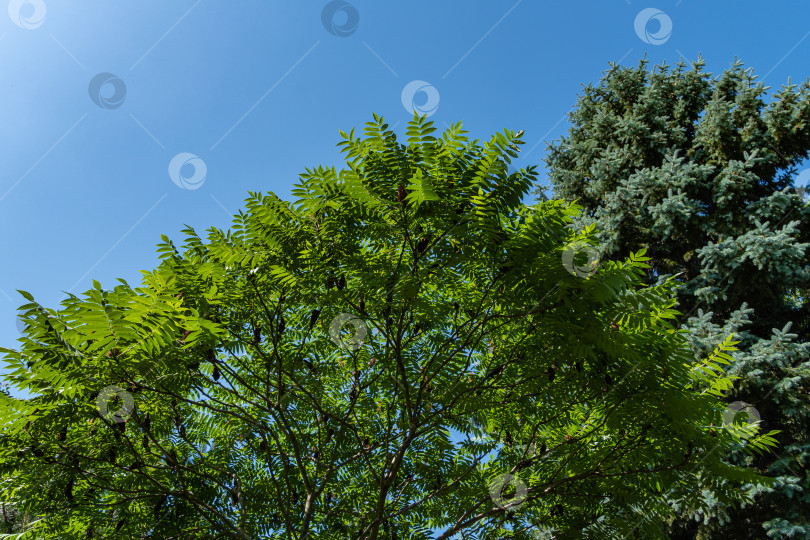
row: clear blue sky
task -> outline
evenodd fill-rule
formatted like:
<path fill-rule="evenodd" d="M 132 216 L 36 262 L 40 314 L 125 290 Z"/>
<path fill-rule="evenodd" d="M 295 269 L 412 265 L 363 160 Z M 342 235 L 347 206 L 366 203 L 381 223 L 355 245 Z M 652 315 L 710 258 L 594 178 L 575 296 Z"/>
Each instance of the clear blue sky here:
<path fill-rule="evenodd" d="M 810 10 L 806 2 L 779 2 L 773 10 L 758 2 L 729 2 L 609 0 L 582 2 L 411 0 L 407 2 L 355 0 L 334 12 L 328 32 L 323 20 L 324 0 L 222 2 L 195 0 L 121 2 L 11 1 L 7 15 L 0 9 L 0 122 L 2 129 L 0 185 L 0 345 L 15 346 L 17 307 L 24 302 L 15 289 L 27 290 L 47 307 L 55 307 L 67 291 L 80 294 L 95 279 L 110 289 L 119 277 L 138 285 L 141 270 L 156 267 L 155 246 L 162 233 L 178 240 L 185 223 L 201 232 L 209 226 L 227 227 L 249 191 L 272 191 L 286 199 L 304 167 L 340 163 L 338 130 L 363 125 L 375 111 L 394 125 L 413 116 L 403 105 L 402 92 L 412 81 L 424 81 L 433 88 L 415 95 L 417 106 L 429 98 L 439 103 L 431 117 L 439 127 L 461 120 L 474 137 L 483 138 L 502 128 L 525 129 L 527 144 L 518 165 L 541 164 L 546 141 L 562 135 L 581 84 L 597 81 L 611 60 L 634 66 L 645 53 L 653 63 L 705 56 L 708 71 L 719 73 L 738 56 L 776 90 L 791 76 L 798 82 L 810 75 Z M 188 181 L 186 189 L 175 184 L 169 174 L 170 161 L 183 152 L 200 158 L 181 167 L 191 156 L 180 157 L 176 167 Z M 638 13 L 652 6 L 654 18 L 637 32 L 634 23 Z M 205 164 L 205 180 L 192 177 Z M 95 78 L 97 91 L 91 100 L 89 88 Z"/>

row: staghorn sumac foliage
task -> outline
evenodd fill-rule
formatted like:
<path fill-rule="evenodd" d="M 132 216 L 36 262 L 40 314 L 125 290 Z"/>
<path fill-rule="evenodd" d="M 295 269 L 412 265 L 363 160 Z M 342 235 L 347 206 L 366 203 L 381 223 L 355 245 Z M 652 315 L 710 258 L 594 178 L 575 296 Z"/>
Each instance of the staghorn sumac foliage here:
<path fill-rule="evenodd" d="M 594 231 L 576 232 L 568 227 L 578 207 L 553 201 L 526 207 L 520 202 L 536 178 L 535 167 L 509 173 L 505 165 L 520 151 L 522 133 L 505 130 L 483 144 L 468 139 L 458 123 L 436 138 L 433 123 L 415 116 L 402 142 L 376 114 L 361 137 L 343 133 L 344 168 L 307 168 L 288 203 L 271 194 L 252 193 L 230 232 L 211 229 L 204 240 L 189 228 L 180 247 L 167 238 L 158 246 L 162 262 L 136 289 L 123 282 L 111 291 L 95 288 L 64 301 L 58 310 L 40 308 L 26 292 L 26 332 L 17 349 L 4 349 L 9 382 L 36 395 L 29 402 L 2 396 L 0 455 L 6 501 L 28 512 L 37 537 L 81 537 L 91 527 L 97 537 L 224 538 L 449 538 L 453 536 L 531 538 L 541 527 L 563 536 L 586 536 L 596 520 L 617 534 L 633 530 L 634 522 L 601 516 L 632 516 L 642 502 L 646 514 L 666 515 L 663 493 L 673 489 L 689 499 L 691 480 L 698 475 L 727 483 L 758 482 L 746 469 L 724 465 L 711 450 L 740 443 L 731 430 L 709 435 L 708 426 L 721 420 L 716 389 L 724 380 L 690 359 L 684 336 L 672 328 L 672 283 L 641 287 L 646 258 L 640 252 L 620 261 L 605 261 L 584 279 L 565 268 L 561 257 L 574 244 L 591 242 Z M 133 408 L 102 413 L 97 396 L 110 385 L 124 393 L 136 384 Z M 759 448 L 769 441 L 760 436 L 749 439 L 748 448 Z M 52 436 L 67 425 L 67 440 Z"/>

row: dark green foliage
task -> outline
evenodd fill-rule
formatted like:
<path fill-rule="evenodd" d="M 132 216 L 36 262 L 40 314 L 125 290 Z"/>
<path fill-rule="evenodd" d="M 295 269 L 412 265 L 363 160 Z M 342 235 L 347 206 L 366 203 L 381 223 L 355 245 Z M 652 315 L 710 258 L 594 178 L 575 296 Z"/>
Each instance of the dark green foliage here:
<path fill-rule="evenodd" d="M 678 291 L 680 322 L 690 335 L 690 345 L 698 358 L 706 354 L 732 332 L 742 342 L 727 373 L 740 378 L 726 397 L 728 403 L 743 401 L 756 407 L 766 428 L 781 430 L 778 449 L 753 457 L 729 453 L 730 462 L 750 464 L 778 481 L 771 491 L 748 486 L 755 504 L 731 509 L 709 497 L 697 504 L 676 503 L 676 508 L 687 516 L 674 523 L 671 533 L 675 538 L 810 538 L 810 303 L 807 296 L 810 279 L 810 208 L 800 192 L 792 188 L 792 180 L 810 150 L 810 83 L 790 84 L 771 94 L 739 61 L 715 78 L 703 71 L 704 62 L 650 68 L 645 60 L 634 69 L 612 66 L 597 85 L 588 85 L 576 103 L 569 134 L 550 146 L 547 161 L 553 197 L 578 201 L 585 211 L 576 221 L 579 227 L 595 224 L 604 257 L 623 257 L 644 247 L 652 260 L 646 281 L 651 284 L 676 274 L 683 284 Z M 545 199 L 543 188 L 536 193 Z"/>

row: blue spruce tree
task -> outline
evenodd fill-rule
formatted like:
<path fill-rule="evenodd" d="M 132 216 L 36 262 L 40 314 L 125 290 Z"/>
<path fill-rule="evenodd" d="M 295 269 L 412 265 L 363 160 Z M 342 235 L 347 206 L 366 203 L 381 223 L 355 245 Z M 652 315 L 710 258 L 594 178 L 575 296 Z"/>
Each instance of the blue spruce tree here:
<path fill-rule="evenodd" d="M 700 504 L 684 507 L 677 499 L 670 502 L 680 516 L 668 525 L 671 538 L 810 538 L 810 297 L 810 210 L 805 192 L 793 183 L 810 149 L 810 79 L 799 86 L 789 83 L 773 94 L 738 60 L 717 77 L 704 71 L 705 61 L 652 67 L 645 58 L 633 69 L 612 64 L 597 85 L 586 86 L 570 116 L 572 126 L 567 135 L 549 145 L 546 161 L 550 186 L 539 185 L 534 195 L 576 201 L 585 208 L 578 225 L 595 224 L 600 231 L 603 255 L 613 259 L 645 247 L 653 261 L 647 277 L 652 284 L 678 273 L 682 284 L 678 295 L 682 327 L 688 331 L 696 355 L 704 355 L 733 332 L 740 342 L 729 372 L 739 378 L 727 398 L 730 405 L 741 402 L 754 407 L 765 430 L 779 429 L 779 447 L 747 463 L 778 480 L 773 489 L 748 489 L 746 505 L 728 508 L 707 497 Z M 745 457 L 728 454 L 728 462 L 742 463 Z M 746 407 L 750 421 L 755 421 L 755 412 Z"/>

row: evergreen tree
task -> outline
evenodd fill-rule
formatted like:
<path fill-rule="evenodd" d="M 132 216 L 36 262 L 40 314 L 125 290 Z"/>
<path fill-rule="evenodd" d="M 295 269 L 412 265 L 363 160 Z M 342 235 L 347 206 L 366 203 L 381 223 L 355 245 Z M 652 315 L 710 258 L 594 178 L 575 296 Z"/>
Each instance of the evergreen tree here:
<path fill-rule="evenodd" d="M 581 204 L 585 212 L 577 218 L 578 226 L 596 225 L 604 257 L 621 257 L 644 247 L 652 260 L 647 279 L 650 284 L 677 274 L 681 284 L 678 294 L 682 328 L 687 329 L 695 355 L 704 354 L 733 331 L 741 342 L 728 374 L 740 377 L 726 401 L 750 403 L 759 412 L 763 426 L 781 430 L 778 449 L 749 461 L 732 451 L 725 457 L 733 463 L 749 463 L 779 482 L 772 489 L 749 488 L 756 504 L 743 507 L 729 508 L 708 497 L 695 507 L 671 501 L 684 517 L 671 525 L 673 538 L 810 538 L 810 301 L 808 297 L 810 213 L 803 191 L 791 185 L 810 148 L 810 79 L 799 86 L 789 83 L 773 94 L 738 60 L 716 77 L 704 71 L 705 61 L 652 67 L 643 59 L 634 69 L 611 65 L 597 85 L 586 86 L 569 117 L 572 125 L 567 135 L 549 145 L 546 161 L 551 186 L 538 186 L 535 195 L 544 200 L 548 195 Z"/>

